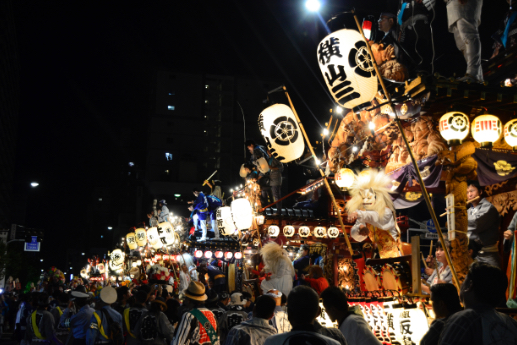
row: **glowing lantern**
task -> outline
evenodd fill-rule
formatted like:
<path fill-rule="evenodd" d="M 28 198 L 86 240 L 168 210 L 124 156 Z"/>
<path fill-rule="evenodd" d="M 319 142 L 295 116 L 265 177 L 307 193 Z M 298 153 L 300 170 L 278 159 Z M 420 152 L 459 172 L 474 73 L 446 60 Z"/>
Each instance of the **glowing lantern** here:
<path fill-rule="evenodd" d="M 164 222 L 159 224 L 158 225 L 158 232 L 161 240 L 163 244 L 167 245 L 171 245 L 175 243 L 174 231 L 171 224 L 168 222 Z"/>
<path fill-rule="evenodd" d="M 517 119 L 514 119 L 510 121 L 504 126 L 504 138 L 507 144 L 511 146 L 515 149 L 517 148 Z"/>
<path fill-rule="evenodd" d="M 233 255 L 233 253 L 231 252 L 225 252 L 225 259 L 228 260 L 232 259 Z"/>
<path fill-rule="evenodd" d="M 216 251 L 215 253 L 215 257 L 219 259 L 223 258 L 224 253 L 221 251 Z"/>
<path fill-rule="evenodd" d="M 112 271 L 116 273 L 120 273 L 123 269 L 124 262 L 125 258 L 125 253 L 123 252 L 119 249 L 115 249 L 110 255 L 109 267 Z"/>
<path fill-rule="evenodd" d="M 195 257 L 197 258 L 201 258 L 203 256 L 203 252 L 201 250 L 197 250 L 196 252 L 195 250 Z"/>
<path fill-rule="evenodd" d="M 234 255 L 235 259 L 238 260 L 242 259 L 242 253 L 240 252 L 236 252 Z"/>
<path fill-rule="evenodd" d="M 265 217 L 262 215 L 258 216 L 255 217 L 256 223 L 258 225 L 263 225 L 265 220 Z"/>
<path fill-rule="evenodd" d="M 212 252 L 210 251 L 206 251 L 204 254 L 205 258 L 210 259 L 212 256 Z"/>
<path fill-rule="evenodd" d="M 280 229 L 279 227 L 275 225 L 272 225 L 268 227 L 268 235 L 271 237 L 277 237 L 279 235 Z"/>
<path fill-rule="evenodd" d="M 160 239 L 157 228 L 155 227 L 151 227 L 153 228 L 149 228 L 147 232 L 148 241 L 151 247 L 155 249 L 156 250 L 162 248 L 163 245 Z"/>
<path fill-rule="evenodd" d="M 217 209 L 216 214 L 216 218 L 219 230 L 219 233 L 223 236 L 229 236 L 235 234 L 236 228 L 232 218 L 231 207 L 225 206 L 226 207 L 221 207 Z"/>
<path fill-rule="evenodd" d="M 136 242 L 138 246 L 145 246 L 147 243 L 147 239 L 146 230 L 143 228 L 139 228 L 135 230 Z"/>
<path fill-rule="evenodd" d="M 248 174 L 246 170 L 245 169 L 244 164 L 242 165 L 241 166 L 239 173 L 240 177 L 245 178 L 247 175 Z"/>
<path fill-rule="evenodd" d="M 292 226 L 286 226 L 283 228 L 283 232 L 284 236 L 288 237 L 292 237 L 294 235 L 295 231 L 294 227 Z"/>
<path fill-rule="evenodd" d="M 328 231 L 327 232 L 329 238 L 337 238 L 339 235 L 339 229 L 336 227 L 329 227 Z"/>
<path fill-rule="evenodd" d="M 250 203 L 247 199 L 241 198 L 243 199 L 238 199 L 234 200 L 231 204 L 231 210 L 233 221 L 238 230 L 242 230 L 249 229 L 252 225 L 253 215 L 253 211 L 252 207 Z"/>
<path fill-rule="evenodd" d="M 268 148 L 274 157 L 283 163 L 287 163 L 299 158 L 303 153 L 305 147 L 303 137 L 293 112 L 287 105 L 281 104 L 275 104 L 263 110 L 259 117 L 259 129 L 265 140 Z"/>
<path fill-rule="evenodd" d="M 335 182 L 338 187 L 343 188 L 350 188 L 354 182 L 355 180 L 355 175 L 353 171 L 351 169 L 347 168 L 342 168 L 336 173 L 335 178 Z"/>
<path fill-rule="evenodd" d="M 321 226 L 319 226 L 314 228 L 314 236 L 318 238 L 322 238 L 326 236 L 326 228 Z"/>
<path fill-rule="evenodd" d="M 317 57 L 320 68 L 328 88 L 334 99 L 340 106 L 357 111 L 371 105 L 370 102 L 377 92 L 377 81 L 373 64 L 373 59 L 369 54 L 366 46 L 367 44 L 358 31 L 350 29 L 343 29 L 334 32 L 325 37 L 319 44 L 317 50 Z"/>
<path fill-rule="evenodd" d="M 471 132 L 473 137 L 477 142 L 481 144 L 481 147 L 491 147 L 494 142 L 498 140 L 502 132 L 502 125 L 500 120 L 496 116 L 492 115 L 481 115 L 474 119 L 473 123 L 472 121 Z"/>
<path fill-rule="evenodd" d="M 130 250 L 133 250 L 137 248 L 138 246 L 136 240 L 136 236 L 134 232 L 131 232 L 126 235 L 126 243 L 127 243 Z"/>
<path fill-rule="evenodd" d="M 359 174 L 359 176 L 369 176 L 371 172 L 371 170 L 370 169 L 366 169 L 362 171 Z"/>
<path fill-rule="evenodd" d="M 311 232 L 309 227 L 307 226 L 301 226 L 303 227 L 299 227 L 298 232 L 299 236 L 305 238 L 309 236 Z"/>
<path fill-rule="evenodd" d="M 469 128 L 469 119 L 467 115 L 461 112 L 449 112 L 445 114 L 440 118 L 439 123 L 439 129 L 440 133 L 445 140 L 447 140 L 448 145 L 451 146 L 458 145 L 467 137 Z"/>

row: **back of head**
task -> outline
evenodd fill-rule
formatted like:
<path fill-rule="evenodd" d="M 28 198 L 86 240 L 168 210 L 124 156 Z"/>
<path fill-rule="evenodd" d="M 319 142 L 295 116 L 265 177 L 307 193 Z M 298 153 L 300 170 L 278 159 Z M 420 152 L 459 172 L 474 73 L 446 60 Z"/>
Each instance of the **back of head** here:
<path fill-rule="evenodd" d="M 245 147 L 247 147 L 253 145 L 255 148 L 256 144 L 255 141 L 250 139 L 249 139 L 245 141 Z"/>
<path fill-rule="evenodd" d="M 151 290 L 151 287 L 148 285 L 144 285 L 140 286 L 138 290 L 140 291 L 144 291 L 147 294 L 149 294 Z"/>
<path fill-rule="evenodd" d="M 323 271 L 321 267 L 317 265 L 314 265 L 310 267 L 310 274 L 312 277 L 313 278 L 319 278 L 323 276 Z"/>
<path fill-rule="evenodd" d="M 296 286 L 290 293 L 287 298 L 288 318 L 290 322 L 303 325 L 312 323 L 316 318 L 319 312 L 319 297 L 315 290 L 307 286 Z"/>
<path fill-rule="evenodd" d="M 255 302 L 254 312 L 253 313 L 254 317 L 265 319 L 269 319 L 274 315 L 274 311 L 276 306 L 276 302 L 275 301 L 271 296 L 263 295 L 264 296 L 259 296 Z"/>
<path fill-rule="evenodd" d="M 43 293 L 39 293 L 35 294 L 35 298 L 37 298 L 37 304 L 38 308 L 42 309 L 46 308 L 49 304 L 49 295 L 45 292 L 41 292 Z"/>
<path fill-rule="evenodd" d="M 451 315 L 463 309 L 460 303 L 458 292 L 456 288 L 453 284 L 447 283 L 441 283 L 435 284 L 431 287 L 432 300 L 434 304 L 440 301 L 443 301 L 450 315 Z"/>
<path fill-rule="evenodd" d="M 495 307 L 505 298 L 505 294 L 508 284 L 507 278 L 503 271 L 497 267 L 482 263 L 476 262 L 471 265 L 466 278 L 467 288 L 470 281 L 472 284 L 472 288 L 476 298 L 479 302 L 488 304 L 491 306 Z"/>
<path fill-rule="evenodd" d="M 68 304 L 70 300 L 70 295 L 64 292 L 60 292 L 57 299 L 58 299 L 59 303 L 63 305 Z"/>
<path fill-rule="evenodd" d="M 122 301 L 125 296 L 129 293 L 129 288 L 126 286 L 121 286 L 116 289 L 117 295 L 117 300 L 118 302 Z"/>
<path fill-rule="evenodd" d="M 348 311 L 348 307 L 347 297 L 345 293 L 343 292 L 341 288 L 334 286 L 326 288 L 321 294 L 321 297 L 325 305 L 329 307 L 333 307 L 344 312 Z"/>
<path fill-rule="evenodd" d="M 134 296 L 137 304 L 142 304 L 146 303 L 148 296 L 148 295 L 145 291 L 141 290 L 138 290 Z"/>

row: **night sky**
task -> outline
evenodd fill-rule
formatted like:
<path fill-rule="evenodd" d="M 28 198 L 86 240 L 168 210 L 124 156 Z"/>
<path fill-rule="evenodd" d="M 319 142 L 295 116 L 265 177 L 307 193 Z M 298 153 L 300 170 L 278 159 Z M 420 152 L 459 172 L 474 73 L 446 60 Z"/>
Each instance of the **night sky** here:
<path fill-rule="evenodd" d="M 119 146 L 120 129 L 124 127 L 145 129 L 151 114 L 151 92 L 155 70 L 168 69 L 279 80 L 285 81 L 297 110 L 312 139 L 316 140 L 321 130 L 314 117 L 322 124 L 328 120 L 328 111 L 333 105 L 316 62 L 316 46 L 325 33 L 318 15 L 307 13 L 301 0 L 276 0 L 107 2 L 39 1 L 15 0 L 13 4 L 21 71 L 20 80 L 21 91 L 15 193 L 30 193 L 29 225 L 46 230 L 46 243 L 54 243 L 57 247 L 74 246 L 72 233 L 86 230 L 85 210 L 93 187 L 116 183 L 121 166 L 133 158 Z M 449 63 L 463 59 L 454 46 L 453 36 L 446 31 L 444 3 L 438 0 L 435 34 L 439 59 L 438 65 L 442 73 L 464 73 L 465 65 Z M 508 6 L 503 0 L 485 1 L 480 29 L 483 45 L 483 59 L 491 55 L 491 36 Z M 395 1 L 326 1 L 320 15 L 325 21 L 348 6 L 376 16 Z M 56 250 L 47 247 L 42 253 L 56 259 Z M 28 183 L 36 179 L 40 184 L 37 190 L 29 190 Z M 255 95 L 262 100 L 266 95 Z M 140 143 L 145 150 L 145 139 Z"/>

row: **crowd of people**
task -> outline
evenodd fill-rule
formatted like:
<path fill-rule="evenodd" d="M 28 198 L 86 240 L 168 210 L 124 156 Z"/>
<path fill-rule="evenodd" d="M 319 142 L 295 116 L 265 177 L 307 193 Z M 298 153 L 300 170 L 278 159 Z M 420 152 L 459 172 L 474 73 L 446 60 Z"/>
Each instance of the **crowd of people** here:
<path fill-rule="evenodd" d="M 308 285 L 297 285 L 287 295 L 275 289 L 265 291 L 256 298 L 245 292 L 235 291 L 231 294 L 225 291 L 218 292 L 199 281 L 190 281 L 187 288 L 179 295 L 170 293 L 163 286 L 145 284 L 137 286 L 104 287 L 96 294 L 89 292 L 81 285 L 72 290 L 57 289 L 51 296 L 46 291 L 24 294 L 15 299 L 7 293 L 1 296 L 2 326 L 14 328 L 16 338 L 23 344 L 160 344 L 183 345 L 213 344 L 240 345 L 310 344 L 345 345 L 382 344 L 372 332 L 358 308 L 349 306 L 347 294 L 339 287 L 329 286 L 320 292 Z M 506 276 L 498 267 L 476 262 L 471 267 L 458 295 L 456 287 L 448 283 L 434 284 L 429 291 L 436 318 L 420 344 L 513 344 L 517 342 L 517 321 L 506 315 L 498 312 L 495 308 L 504 305 L 506 288 L 508 283 Z M 316 319 L 324 312 L 335 323 L 336 328 L 323 327 Z"/>

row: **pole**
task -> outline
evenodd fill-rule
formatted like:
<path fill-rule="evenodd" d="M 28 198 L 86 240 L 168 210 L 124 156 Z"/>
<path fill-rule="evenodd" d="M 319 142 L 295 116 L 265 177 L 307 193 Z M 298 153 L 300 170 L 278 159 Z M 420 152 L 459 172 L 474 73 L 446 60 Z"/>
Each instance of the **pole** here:
<path fill-rule="evenodd" d="M 330 186 L 326 177 L 324 173 L 318 165 L 318 169 L 321 175 L 324 178 L 324 182 L 327 189 L 332 200 L 334 207 L 338 214 L 338 219 L 349 251 L 351 256 L 353 256 L 353 251 L 342 219 L 340 210 Z M 309 148 L 313 157 L 316 162 L 316 156 L 304 128 L 294 107 L 290 97 L 285 86 L 283 86 L 286 96 L 300 128 Z"/>
<path fill-rule="evenodd" d="M 359 31 L 361 34 L 365 42 L 367 42 L 366 46 L 372 60 L 372 64 L 374 68 L 384 93 L 388 100 L 389 105 L 392 111 L 395 115 L 395 120 L 405 144 L 416 172 L 417 178 L 419 183 L 430 214 L 437 230 L 439 237 L 439 239 L 445 252 L 447 261 L 452 273 L 453 279 L 458 289 L 460 288 L 460 284 L 448 250 L 446 248 L 442 232 L 436 215 L 432 206 L 430 198 L 424 183 L 417 163 L 410 145 L 404 132 L 400 119 L 395 111 L 392 103 L 391 96 L 387 91 L 370 47 L 355 13 L 354 14 L 354 18 Z"/>

